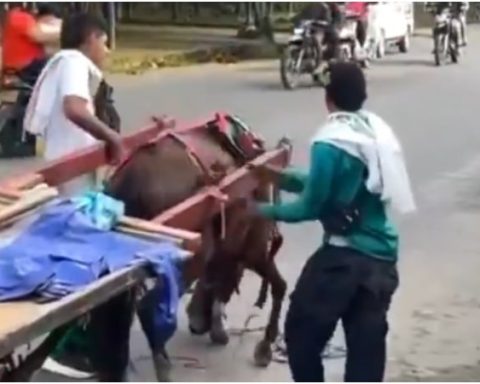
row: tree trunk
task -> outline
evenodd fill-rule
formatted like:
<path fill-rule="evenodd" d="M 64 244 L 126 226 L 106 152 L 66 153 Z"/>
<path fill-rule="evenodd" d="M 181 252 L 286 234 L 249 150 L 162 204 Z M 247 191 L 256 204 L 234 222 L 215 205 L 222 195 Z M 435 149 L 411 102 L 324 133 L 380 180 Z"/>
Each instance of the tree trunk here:
<path fill-rule="evenodd" d="M 249 2 L 247 3 L 246 4 L 246 19 L 245 24 L 247 29 L 255 29 L 255 24 L 256 26 L 255 19 L 255 14 L 254 7 L 254 3 L 250 2 Z"/>
<path fill-rule="evenodd" d="M 132 3 L 130 2 L 125 2 L 127 3 L 121 3 L 123 4 L 121 5 L 125 7 L 124 12 L 124 21 L 131 21 L 132 19 L 133 10 L 132 7 Z"/>
<path fill-rule="evenodd" d="M 255 2 L 256 14 L 256 24 L 261 36 L 263 36 L 270 42 L 274 43 L 274 34 L 272 22 L 272 9 L 273 3 L 269 2 Z"/>
<path fill-rule="evenodd" d="M 177 2 L 173 2 L 171 6 L 171 18 L 173 22 L 174 22 L 178 21 L 179 13 L 179 5 Z"/>
<path fill-rule="evenodd" d="M 263 27 L 265 36 L 270 42 L 274 43 L 275 41 L 273 23 L 274 3 L 272 2 L 267 2 L 265 3 L 266 9 L 265 7 L 264 23 Z"/>
<path fill-rule="evenodd" d="M 193 5 L 193 13 L 195 17 L 198 17 L 200 14 L 200 9 L 201 3 L 197 2 L 192 3 Z"/>

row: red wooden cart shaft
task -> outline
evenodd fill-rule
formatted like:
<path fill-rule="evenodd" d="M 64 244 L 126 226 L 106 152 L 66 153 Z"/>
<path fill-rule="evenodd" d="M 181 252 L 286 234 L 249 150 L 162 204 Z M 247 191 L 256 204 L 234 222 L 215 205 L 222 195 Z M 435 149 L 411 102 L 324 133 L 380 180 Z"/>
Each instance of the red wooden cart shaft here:
<path fill-rule="evenodd" d="M 9 189 L 23 189 L 33 182 L 31 181 L 41 179 L 41 181 L 48 183 L 49 185 L 56 186 L 69 181 L 86 173 L 92 172 L 99 167 L 104 166 L 107 162 L 104 146 L 103 144 L 98 144 L 82 151 L 78 151 L 42 166 L 37 170 L 21 176 L 11 178 L 6 181 L 1 183 L 0 188 L 3 187 Z M 130 150 L 142 145 L 155 138 L 161 130 L 156 123 L 142 130 L 124 137 L 123 141 L 126 147 Z"/>
<path fill-rule="evenodd" d="M 169 226 L 190 230 L 197 230 L 201 229 L 206 219 L 220 212 L 222 205 L 221 201 L 213 196 L 212 192 L 218 191 L 228 196 L 228 200 L 231 201 L 241 198 L 245 198 L 258 186 L 258 182 L 246 165 L 225 177 L 218 186 L 213 187 L 207 187 L 198 193 L 159 215 L 152 221 Z M 281 148 L 266 152 L 250 163 L 252 165 L 259 165 L 266 164 L 284 167 L 288 165 L 289 159 L 289 150 L 285 148 Z"/>

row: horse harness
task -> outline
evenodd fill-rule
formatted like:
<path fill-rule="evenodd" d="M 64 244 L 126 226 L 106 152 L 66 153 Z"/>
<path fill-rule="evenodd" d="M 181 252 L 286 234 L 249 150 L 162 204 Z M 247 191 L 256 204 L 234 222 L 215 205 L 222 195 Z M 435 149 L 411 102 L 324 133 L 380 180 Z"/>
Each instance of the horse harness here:
<path fill-rule="evenodd" d="M 175 128 L 165 127 L 159 119 L 153 118 L 158 123 L 160 130 L 159 135 L 145 145 L 155 145 L 167 137 L 172 139 L 184 148 L 193 163 L 200 170 L 204 184 L 208 190 L 209 195 L 221 204 L 221 238 L 225 239 L 226 229 L 225 209 L 229 197 L 224 194 L 218 186 L 218 182 L 226 176 L 226 170 L 213 155 L 196 143 L 197 139 L 191 133 L 206 130 L 217 138 L 224 149 L 231 155 L 238 166 L 244 165 L 258 156 L 265 152 L 263 141 L 251 132 L 246 125 L 237 118 L 223 113 L 218 113 L 211 122 Z M 268 258 L 272 260 L 284 242 L 276 224 L 272 226 L 271 238 L 269 242 Z M 127 164 L 134 152 L 134 150 L 123 163 L 116 168 L 114 174 Z"/>

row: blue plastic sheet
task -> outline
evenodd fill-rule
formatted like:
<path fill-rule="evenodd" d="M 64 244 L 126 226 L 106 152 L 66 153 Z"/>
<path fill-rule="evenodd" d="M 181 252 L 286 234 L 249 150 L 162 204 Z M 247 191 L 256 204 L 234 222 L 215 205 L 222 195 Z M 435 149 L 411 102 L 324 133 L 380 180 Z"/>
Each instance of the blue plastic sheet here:
<path fill-rule="evenodd" d="M 159 285 L 152 291 L 150 313 L 143 312 L 142 324 L 147 324 L 146 330 L 147 338 L 153 347 L 158 346 L 168 340 L 176 329 L 176 317 L 179 300 L 182 293 L 179 266 L 179 250 L 174 244 L 167 242 L 153 242 L 101 229 L 110 227 L 123 211 L 111 201 L 105 204 L 104 196 L 95 196 L 91 194 L 83 198 L 62 202 L 49 208 L 18 237 L 9 245 L 0 250 L 0 301 L 24 298 L 31 295 L 36 295 L 50 299 L 57 299 L 83 288 L 105 274 L 137 263 L 146 261 L 152 272 L 158 278 Z"/>

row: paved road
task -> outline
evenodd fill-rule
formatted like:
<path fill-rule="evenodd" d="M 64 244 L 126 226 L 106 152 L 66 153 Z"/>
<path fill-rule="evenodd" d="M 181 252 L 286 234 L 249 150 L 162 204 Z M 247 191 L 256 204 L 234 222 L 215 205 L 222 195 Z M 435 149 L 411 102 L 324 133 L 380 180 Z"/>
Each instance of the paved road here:
<path fill-rule="evenodd" d="M 480 333 L 477 328 L 480 315 L 480 278 L 480 244 L 477 233 L 480 204 L 478 200 L 480 193 L 480 131 L 478 122 L 480 91 L 480 78 L 477 74 L 480 62 L 480 52 L 472 49 L 480 39 L 480 33 L 475 30 L 470 38 L 471 47 L 459 64 L 436 69 L 430 56 L 431 42 L 418 37 L 413 43 L 412 51 L 408 55 L 393 54 L 367 71 L 369 82 L 369 107 L 385 117 L 394 126 L 404 145 L 420 209 L 417 214 L 397 220 L 403 236 L 401 255 L 401 289 L 395 298 L 391 318 L 389 378 L 428 378 L 466 380 L 479 377 Z M 322 90 L 308 86 L 295 92 L 285 92 L 280 88 L 276 62 L 261 62 L 228 67 L 212 66 L 154 73 L 134 78 L 116 78 L 118 103 L 127 127 L 138 127 L 145 117 L 152 114 L 167 113 L 187 119 L 208 115 L 210 111 L 225 110 L 239 114 L 272 143 L 285 134 L 294 139 L 295 148 L 294 163 L 306 166 L 308 159 L 308 140 L 325 115 Z M 276 364 L 266 370 L 255 369 L 251 363 L 254 343 L 260 334 L 249 334 L 240 339 L 234 336 L 228 348 L 211 347 L 207 339 L 190 337 L 182 311 L 180 329 L 169 347 L 174 357 L 197 357 L 206 369 L 189 369 L 180 359 L 175 359 L 174 379 L 185 381 L 289 381 L 286 365 Z M 292 286 L 305 260 L 321 241 L 320 225 L 314 224 L 284 227 L 287 242 L 279 258 L 280 268 Z M 231 327 L 241 327 L 250 312 L 259 284 L 258 278 L 247 275 L 241 287 L 241 295 L 229 305 Z M 143 337 L 136 327 L 132 341 L 133 359 L 132 380 L 154 380 Z M 327 372 L 333 381 L 341 378 L 343 359 L 327 361 Z M 27 165 L 24 161 L 1 165 L 12 172 Z M 263 324 L 266 316 L 263 312 L 256 324 Z M 340 333 L 333 344 L 343 344 Z"/>

